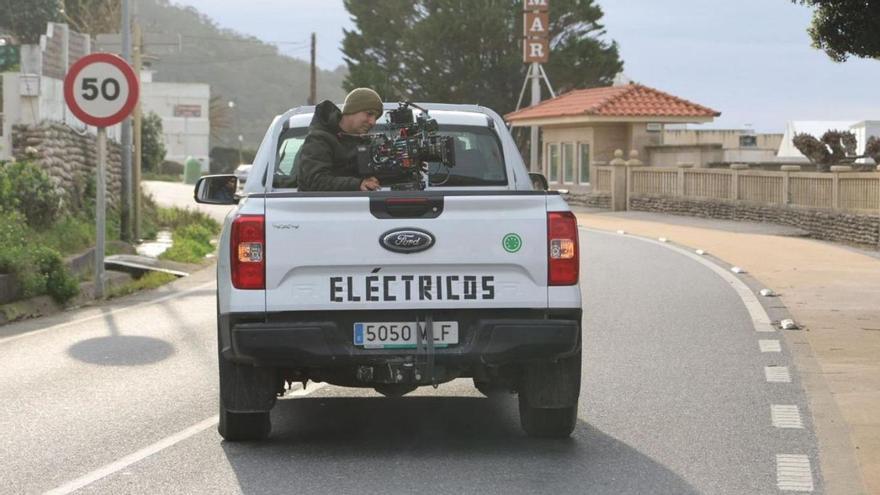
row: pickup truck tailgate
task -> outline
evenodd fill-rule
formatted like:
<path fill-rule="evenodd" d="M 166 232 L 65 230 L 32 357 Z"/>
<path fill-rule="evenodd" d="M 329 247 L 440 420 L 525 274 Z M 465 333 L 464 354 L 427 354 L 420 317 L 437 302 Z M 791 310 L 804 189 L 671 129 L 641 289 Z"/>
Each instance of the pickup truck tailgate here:
<path fill-rule="evenodd" d="M 342 195 L 336 196 L 268 195 L 265 212 L 266 312 L 332 310 L 362 310 L 486 308 L 546 308 L 548 304 L 547 277 L 547 229 L 546 196 L 539 194 L 509 192 L 504 194 L 471 195 L 459 194 L 431 195 L 433 218 L 426 218 L 399 210 L 386 211 L 385 206 L 402 201 L 393 195 Z M 423 231 L 433 238 L 434 244 L 424 251 L 401 253 L 385 248 L 381 241 L 389 232 L 408 229 Z"/>

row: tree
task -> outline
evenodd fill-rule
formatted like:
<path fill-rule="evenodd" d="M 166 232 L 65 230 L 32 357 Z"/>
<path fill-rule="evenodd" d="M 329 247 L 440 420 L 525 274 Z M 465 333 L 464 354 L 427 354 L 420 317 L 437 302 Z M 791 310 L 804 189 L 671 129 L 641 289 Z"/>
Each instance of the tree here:
<path fill-rule="evenodd" d="M 345 0 L 345 5 L 356 25 L 356 30 L 346 31 L 342 50 L 350 72 L 343 85 L 348 90 L 361 86 L 373 87 L 387 100 L 404 100 L 483 104 L 503 114 L 514 110 L 526 72 L 522 59 L 522 0 L 498 0 L 478 2 L 465 2 L 461 0 L 379 0 L 368 2 Z M 616 43 L 600 40 L 605 33 L 601 24 L 602 10 L 591 0 L 553 0 L 550 9 L 551 56 L 545 68 L 556 90 L 560 92 L 572 89 L 608 85 L 623 68 Z"/>
<path fill-rule="evenodd" d="M 219 95 L 213 95 L 209 101 L 209 136 L 211 140 L 221 140 L 223 131 L 230 128 L 232 119 L 231 110 L 228 105 L 228 101 Z"/>
<path fill-rule="evenodd" d="M 861 158 L 872 158 L 876 163 L 880 163 L 880 141 L 872 136 L 866 143 L 866 152 L 862 155 L 857 155 L 857 141 L 855 135 L 851 132 L 847 131 L 829 130 L 822 135 L 821 140 L 805 133 L 797 133 L 793 138 L 793 145 L 821 172 L 829 172 L 831 165 L 851 165 L 860 170 L 869 171 L 873 169 L 873 165 L 866 163 L 860 164 L 855 161 Z"/>
<path fill-rule="evenodd" d="M 82 33 L 86 33 L 95 36 L 100 33 L 111 33 L 120 31 L 121 13 L 121 0 L 63 0 L 63 10 L 61 14 L 64 22 L 68 23 L 72 30 Z"/>
<path fill-rule="evenodd" d="M 164 161 L 166 153 L 164 142 L 161 117 L 151 112 L 143 118 L 141 131 L 142 147 L 142 166 L 144 171 L 154 172 L 158 171 L 160 164 Z"/>
<path fill-rule="evenodd" d="M 40 36 L 46 33 L 48 22 L 66 22 L 72 30 L 94 36 L 100 33 L 118 32 L 121 18 L 121 0 L 0 0 L 0 26 L 15 35 L 20 43 L 29 44 L 39 43 Z"/>
<path fill-rule="evenodd" d="M 34 44 L 39 42 L 40 36 L 46 33 L 47 23 L 61 20 L 61 0 L 0 0 L 0 26 L 16 37 L 19 43 L 28 44 Z"/>
<path fill-rule="evenodd" d="M 815 8 L 812 24 L 808 31 L 813 41 L 813 46 L 824 51 L 834 61 L 843 62 L 851 55 L 862 58 L 880 58 L 880 0 L 791 0 L 795 3 L 805 5 Z"/>

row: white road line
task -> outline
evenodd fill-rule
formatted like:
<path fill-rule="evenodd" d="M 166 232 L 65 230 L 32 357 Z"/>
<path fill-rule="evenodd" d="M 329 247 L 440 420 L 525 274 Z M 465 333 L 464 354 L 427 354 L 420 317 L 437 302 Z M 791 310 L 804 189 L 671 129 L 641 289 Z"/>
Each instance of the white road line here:
<path fill-rule="evenodd" d="M 777 353 L 781 352 L 781 346 L 779 340 L 759 340 L 759 348 L 762 353 Z"/>
<path fill-rule="evenodd" d="M 777 486 L 780 490 L 787 491 L 810 492 L 814 490 L 810 461 L 807 455 L 779 454 L 776 456 L 777 474 Z"/>
<path fill-rule="evenodd" d="M 197 286 L 196 287 L 164 296 L 158 299 L 143 302 L 135 305 L 122 307 L 111 311 L 63 323 L 40 329 L 0 339 L 0 345 L 27 337 L 37 335 L 62 328 L 93 320 L 107 317 L 107 316 L 153 304 L 155 304 L 201 290 L 207 287 L 214 285 L 214 281 Z"/>
<path fill-rule="evenodd" d="M 69 494 L 115 473 L 197 434 L 217 424 L 219 419 L 216 414 L 190 427 L 163 439 L 145 448 L 124 457 L 45 493 L 45 495 L 64 495 Z M 326 383 L 317 383 L 304 390 L 298 390 L 287 395 L 299 397 L 307 395 L 324 387 Z"/>
<path fill-rule="evenodd" d="M 790 373 L 788 367 L 780 366 L 771 366 L 769 367 L 765 367 L 765 375 L 767 383 L 791 383 L 791 378 Z"/>
<path fill-rule="evenodd" d="M 796 405 L 771 405 L 771 419 L 773 426 L 778 428 L 797 429 L 802 429 L 804 428 L 798 406 Z"/>

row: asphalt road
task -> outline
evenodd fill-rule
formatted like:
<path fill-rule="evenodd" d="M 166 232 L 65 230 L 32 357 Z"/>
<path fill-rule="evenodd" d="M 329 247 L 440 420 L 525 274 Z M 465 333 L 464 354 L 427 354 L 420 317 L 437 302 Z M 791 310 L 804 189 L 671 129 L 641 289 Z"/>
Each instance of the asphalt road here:
<path fill-rule="evenodd" d="M 578 425 L 570 441 L 530 440 L 519 429 L 515 398 L 485 399 L 464 379 L 396 399 L 383 398 L 371 391 L 312 386 L 280 401 L 273 412 L 273 432 L 267 443 L 225 444 L 216 432 L 216 337 L 213 274 L 209 269 L 153 293 L 140 294 L 105 307 L 88 309 L 4 329 L 0 347 L 0 493 L 38 493 L 57 488 L 64 494 L 81 485 L 77 493 L 512 493 L 753 494 L 778 493 L 777 455 L 803 455 L 811 462 L 814 493 L 823 492 L 810 416 L 796 372 L 791 383 L 767 383 L 765 366 L 791 366 L 789 352 L 760 352 L 758 334 L 741 299 L 726 281 L 701 264 L 665 247 L 622 236 L 582 231 L 584 308 L 584 367 Z M 804 428 L 781 428 L 770 422 L 772 405 L 797 406 Z"/>

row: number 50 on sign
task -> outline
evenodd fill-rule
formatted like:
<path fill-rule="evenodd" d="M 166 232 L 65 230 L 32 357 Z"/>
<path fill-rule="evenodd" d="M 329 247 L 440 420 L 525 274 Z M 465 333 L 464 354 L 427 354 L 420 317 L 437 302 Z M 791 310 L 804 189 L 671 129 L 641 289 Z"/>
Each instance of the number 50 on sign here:
<path fill-rule="evenodd" d="M 107 53 L 95 53 L 82 58 L 73 65 L 66 76 L 64 84 L 65 100 L 72 113 L 84 123 L 98 127 L 106 127 L 114 125 L 122 121 L 130 114 L 138 100 L 138 81 L 131 66 L 118 56 Z"/>

